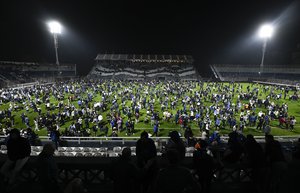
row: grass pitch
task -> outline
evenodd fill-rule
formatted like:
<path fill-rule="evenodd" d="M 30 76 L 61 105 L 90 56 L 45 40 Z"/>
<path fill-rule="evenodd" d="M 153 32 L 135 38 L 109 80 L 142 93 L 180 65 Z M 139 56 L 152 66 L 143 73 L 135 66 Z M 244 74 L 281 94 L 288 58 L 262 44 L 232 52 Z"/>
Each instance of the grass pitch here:
<path fill-rule="evenodd" d="M 299 124 L 300 118 L 300 102 L 281 98 L 283 99 L 275 100 L 270 100 L 276 104 L 281 105 L 284 103 L 288 104 L 288 116 L 295 116 L 297 121 L 294 130 L 292 131 L 280 128 L 278 120 L 273 120 L 270 122 L 271 130 L 271 134 L 277 136 L 282 136 L 291 135 L 295 136 L 300 135 L 300 128 Z M 21 118 L 21 114 L 24 113 L 30 118 L 30 126 L 34 129 L 34 120 L 38 115 L 38 113 L 32 110 L 26 111 L 25 108 L 23 110 L 13 111 L 12 115 L 15 117 L 15 123 L 14 127 L 19 129 L 26 128 L 25 124 L 22 123 Z M 168 136 L 168 133 L 172 130 L 178 130 L 183 136 L 183 131 L 179 125 L 174 123 L 174 117 L 169 121 L 160 120 L 159 132 L 159 136 Z M 139 136 L 142 131 L 145 130 L 151 133 L 153 132 L 153 127 L 149 123 L 145 123 L 144 121 L 147 115 L 145 109 L 140 109 L 140 115 L 139 122 L 135 124 L 135 133 L 131 136 Z M 269 91 L 266 94 L 262 92 L 263 85 L 248 83 L 241 83 L 243 88 L 239 92 L 247 92 L 247 85 L 251 86 L 251 90 L 256 87 L 259 88 L 259 99 L 265 99 Z M 252 134 L 257 136 L 265 134 L 262 131 L 256 130 L 256 126 L 252 127 L 246 126 L 243 132 L 245 134 Z M 109 136 L 112 132 L 110 125 L 107 121 L 107 116 L 110 112 L 111 103 L 109 104 L 107 110 L 101 113 L 104 123 L 107 123 L 109 130 Z M 199 127 L 196 121 L 194 121 L 189 123 L 195 136 L 201 136 Z M 163 117 L 163 113 L 161 110 L 161 102 L 156 98 L 154 105 L 154 110 L 159 113 L 159 118 Z M 224 129 L 220 130 L 220 135 L 225 135 L 231 132 L 231 130 L 228 125 Z M 102 100 L 100 94 L 94 94 L 92 103 L 100 102 Z M 40 128 L 40 131 L 36 132 L 39 136 L 45 136 L 48 134 L 46 128 Z M 60 126 L 62 131 L 69 127 L 72 121 L 71 119 L 64 124 Z M 177 110 L 183 109 L 182 105 L 178 104 L 174 110 L 168 109 L 174 116 Z M 10 102 L 0 105 L 0 110 L 5 110 L 9 108 Z M 58 101 L 51 95 L 50 100 L 51 104 L 57 105 L 59 101 Z M 267 109 L 257 107 L 255 111 L 256 115 L 260 111 L 266 113 Z M 91 129 L 91 136 L 103 136 L 104 134 L 99 131 L 95 134 Z M 210 98 L 209 96 L 204 101 L 204 105 L 207 106 L 211 105 Z M 46 113 L 46 109 L 45 104 L 39 105 L 43 113 Z M 155 89 L 160 89 L 164 87 L 164 83 L 159 83 Z M 126 135 L 126 131 L 124 130 L 117 134 L 121 137 Z M 64 103 L 67 104 L 67 98 L 72 94 L 65 94 L 64 99 Z M 238 94 L 235 93 L 233 101 L 231 102 L 236 103 Z M 239 124 L 239 113 L 236 113 L 237 127 Z M 127 119 L 127 115 L 122 115 L 123 121 L 125 123 Z M 193 93 L 201 88 L 197 85 L 195 89 L 192 90 Z M 77 100 L 72 102 L 77 109 L 78 107 Z M 278 94 L 283 92 L 275 89 L 274 92 Z M 53 113 L 58 113 L 58 108 L 50 112 Z M 0 120 L 3 129 L 5 120 Z M 82 94 L 82 98 L 86 98 L 87 92 Z M 126 105 L 130 107 L 130 101 L 126 101 Z M 118 102 L 120 105 L 121 103 L 121 98 L 117 98 Z M 246 100 L 241 100 L 243 104 L 249 102 Z M 204 83 L 203 88 L 207 88 L 207 83 Z M 212 88 L 212 93 L 218 93 L 217 88 L 215 92 Z M 110 96 L 109 100 L 112 100 L 114 93 Z M 210 115 L 212 122 L 213 120 L 213 114 Z M 212 123 L 212 130 L 214 130 L 214 123 Z M 228 85 L 228 83 L 223 83 L 223 85 Z M 190 105 L 187 105 L 187 109 L 189 109 Z M 17 105 L 22 106 L 19 102 Z M 146 94 L 145 97 L 150 98 Z M 289 94 L 293 93 L 291 90 Z M 191 95 L 190 93 L 186 95 Z M 90 124 L 90 129 L 92 125 Z"/>

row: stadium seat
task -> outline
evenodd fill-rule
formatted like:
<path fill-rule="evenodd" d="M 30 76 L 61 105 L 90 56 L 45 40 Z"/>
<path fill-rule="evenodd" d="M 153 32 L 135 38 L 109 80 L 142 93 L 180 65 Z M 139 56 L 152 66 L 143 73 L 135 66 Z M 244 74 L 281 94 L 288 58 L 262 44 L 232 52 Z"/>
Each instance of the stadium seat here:
<path fill-rule="evenodd" d="M 1 145 L 1 150 L 7 150 L 7 146 L 5 145 Z"/>
<path fill-rule="evenodd" d="M 84 153 L 78 152 L 76 154 L 75 152 L 75 157 L 83 157 L 84 155 Z"/>
<path fill-rule="evenodd" d="M 106 154 L 102 152 L 98 152 L 100 153 L 94 153 L 94 155 L 92 156 L 97 157 L 106 157 Z"/>
<path fill-rule="evenodd" d="M 58 152 L 65 152 L 66 151 L 66 147 L 58 147 Z"/>
<path fill-rule="evenodd" d="M 85 152 L 91 152 L 92 149 L 88 147 L 83 147 L 82 151 Z"/>
<path fill-rule="evenodd" d="M 3 154 L 7 154 L 7 150 L 1 150 L 0 153 Z"/>
<path fill-rule="evenodd" d="M 93 154 L 89 152 L 87 152 L 83 153 L 83 156 L 86 157 L 92 157 L 93 155 Z"/>
<path fill-rule="evenodd" d="M 90 150 L 92 152 L 98 152 L 99 150 L 99 148 L 97 148 L 91 147 Z"/>
<path fill-rule="evenodd" d="M 99 151 L 102 152 L 107 152 L 108 150 L 108 148 L 106 147 L 103 147 L 99 148 Z"/>
<path fill-rule="evenodd" d="M 130 148 L 132 152 L 136 152 L 136 147 L 134 146 L 132 147 L 130 147 Z"/>
<path fill-rule="evenodd" d="M 107 155 L 110 157 L 118 157 L 120 155 L 118 153 L 112 152 Z"/>
<path fill-rule="evenodd" d="M 41 152 L 43 150 L 43 146 L 31 146 L 31 150 L 37 152 Z"/>
<path fill-rule="evenodd" d="M 82 152 L 83 150 L 83 148 L 81 147 L 74 147 L 73 151 L 78 152 Z"/>
<path fill-rule="evenodd" d="M 185 157 L 193 157 L 193 153 L 185 153 Z"/>
<path fill-rule="evenodd" d="M 35 146 L 31 146 L 31 151 L 38 151 L 37 147 Z"/>
<path fill-rule="evenodd" d="M 54 156 L 55 155 L 56 156 L 65 156 L 64 152 L 55 152 Z"/>
<path fill-rule="evenodd" d="M 118 146 L 117 147 L 113 147 L 113 152 L 120 153 L 122 151 L 122 147 Z"/>
<path fill-rule="evenodd" d="M 66 147 L 66 152 L 73 152 L 74 148 L 72 147 Z"/>
<path fill-rule="evenodd" d="M 40 152 L 31 151 L 30 156 L 38 156 Z"/>
<path fill-rule="evenodd" d="M 64 152 L 63 154 L 65 155 L 63 156 L 72 157 L 74 156 L 74 153 L 70 152 Z"/>
<path fill-rule="evenodd" d="M 190 153 L 194 152 L 195 148 L 193 147 L 186 147 L 186 153 Z"/>
<path fill-rule="evenodd" d="M 39 152 L 40 150 L 40 153 L 43 149 L 43 146 L 36 146 Z"/>

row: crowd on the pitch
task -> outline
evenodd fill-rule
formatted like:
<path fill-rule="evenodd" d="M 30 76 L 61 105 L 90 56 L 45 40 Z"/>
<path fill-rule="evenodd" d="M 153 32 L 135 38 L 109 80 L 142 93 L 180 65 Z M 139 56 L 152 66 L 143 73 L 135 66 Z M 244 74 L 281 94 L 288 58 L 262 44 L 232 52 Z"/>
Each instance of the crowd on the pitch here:
<path fill-rule="evenodd" d="M 288 104 L 279 102 L 283 99 L 298 100 L 298 92 L 288 87 L 250 84 L 244 89 L 243 84 L 235 83 L 226 84 L 222 83 L 207 83 L 206 87 L 202 81 L 108 81 L 81 80 L 81 81 L 70 81 L 47 85 L 36 85 L 32 87 L 15 89 L 2 89 L 0 93 L 1 105 L 9 103 L 8 108 L 0 111 L 0 116 L 2 132 L 6 134 L 10 129 L 15 127 L 15 120 L 21 119 L 23 126 L 22 131 L 26 133 L 33 133 L 44 127 L 54 139 L 59 134 L 70 136 L 87 136 L 96 134 L 100 130 L 106 137 L 111 128 L 113 136 L 117 136 L 119 131 L 126 130 L 126 134 L 130 135 L 134 132 L 136 123 L 143 122 L 153 127 L 153 135 L 159 135 L 159 126 L 163 121 L 176 123 L 180 128 L 187 128 L 194 122 L 205 136 L 213 129 L 220 130 L 228 128 L 242 132 L 246 126 L 251 126 L 266 133 L 270 133 L 270 122 L 278 119 L 278 125 L 283 128 L 293 130 L 296 123 L 295 117 L 288 112 Z M 35 112 L 35 116 L 30 116 L 31 112 Z M 15 115 L 22 110 L 22 115 Z M 67 121 L 71 125 L 66 127 Z"/>

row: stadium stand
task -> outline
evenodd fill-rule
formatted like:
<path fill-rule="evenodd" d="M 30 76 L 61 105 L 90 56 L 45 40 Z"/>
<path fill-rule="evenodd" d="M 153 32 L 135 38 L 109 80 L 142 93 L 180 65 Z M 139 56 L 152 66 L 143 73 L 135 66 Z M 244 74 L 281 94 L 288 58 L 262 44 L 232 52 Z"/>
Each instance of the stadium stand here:
<path fill-rule="evenodd" d="M 270 65 L 264 66 L 262 74 L 260 72 L 260 68 L 256 65 L 244 65 L 222 64 L 214 64 L 209 66 L 210 67 L 216 79 L 223 81 L 261 81 L 279 83 L 283 83 L 288 84 L 295 85 L 300 82 L 300 68 L 296 66 L 287 65 L 287 66 L 274 65 Z"/>
<path fill-rule="evenodd" d="M 64 186 L 69 182 L 77 178 L 81 179 L 90 192 L 112 192 L 113 188 L 112 179 L 110 174 L 111 166 L 116 164 L 116 162 L 120 157 L 121 152 L 126 146 L 116 146 L 111 148 L 103 147 L 83 147 L 75 146 L 73 147 L 60 147 L 55 152 L 54 159 L 58 166 L 58 182 Z M 209 146 L 206 153 L 211 156 L 216 164 L 222 161 L 222 165 L 216 165 L 212 175 L 212 179 L 211 192 L 255 192 L 257 187 L 252 184 L 257 182 L 253 179 L 255 169 L 244 160 L 248 157 L 241 155 L 241 159 L 236 162 L 225 163 L 224 159 L 228 153 L 229 147 L 225 141 L 223 146 Z M 290 179 L 293 182 L 298 179 L 291 176 L 292 171 L 299 167 L 299 159 L 291 156 L 298 152 L 299 144 L 295 141 L 288 141 L 278 138 L 281 144 L 288 168 L 284 178 L 280 181 L 281 187 L 288 188 L 291 190 L 286 184 L 290 184 Z M 38 156 L 43 150 L 43 146 L 32 146 L 30 158 L 19 176 L 19 183 L 26 183 L 30 182 L 30 192 L 40 192 L 34 188 L 39 187 L 36 166 Z M 195 166 L 193 163 L 195 160 L 194 154 L 197 150 L 193 147 L 186 147 L 185 156 L 180 165 L 187 168 L 192 171 L 195 171 Z M 162 152 L 157 152 L 157 157 L 156 159 L 157 167 L 162 168 L 166 168 L 166 158 L 162 156 Z M 5 145 L 1 145 L 0 162 L 0 166 L 6 159 L 7 148 Z M 132 163 L 136 163 L 137 159 L 135 146 L 131 146 L 132 156 Z M 195 173 L 193 175 L 197 176 L 199 174 Z M 234 189 L 229 188 L 234 185 Z M 267 172 L 263 175 L 269 175 Z M 266 146 L 263 142 L 261 145 Z M 296 191 L 288 191 L 293 193 Z M 247 155 L 247 151 L 244 153 Z M 206 165 L 204 167 L 210 167 Z"/>
<path fill-rule="evenodd" d="M 96 63 L 90 72 L 88 76 L 89 78 L 100 77 L 106 79 L 141 79 L 139 80 L 148 79 L 156 79 L 165 80 L 175 79 L 194 80 L 199 79 L 199 75 L 197 71 L 193 65 L 193 60 L 192 56 L 182 55 L 146 55 L 124 54 L 98 54 L 96 58 Z"/>
<path fill-rule="evenodd" d="M 76 64 L 63 64 L 58 66 L 51 64 L 44 64 L 29 62 L 2 61 L 0 61 L 0 87 L 16 86 L 21 84 L 39 81 L 54 81 L 55 78 L 68 78 L 76 76 Z"/>

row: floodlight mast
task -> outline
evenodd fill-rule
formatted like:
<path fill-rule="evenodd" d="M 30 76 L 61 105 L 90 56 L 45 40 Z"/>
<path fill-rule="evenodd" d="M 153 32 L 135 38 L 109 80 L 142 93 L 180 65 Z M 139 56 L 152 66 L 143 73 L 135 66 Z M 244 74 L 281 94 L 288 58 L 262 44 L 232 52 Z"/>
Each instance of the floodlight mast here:
<path fill-rule="evenodd" d="M 56 58 L 56 65 L 59 66 L 58 51 L 58 34 L 62 33 L 61 32 L 61 26 L 58 22 L 54 21 L 53 21 L 48 24 L 50 29 L 50 31 L 53 35 L 54 41 L 55 52 Z"/>
<path fill-rule="evenodd" d="M 55 33 L 53 33 L 54 41 L 55 50 L 56 58 L 56 65 L 59 66 L 58 51 L 58 45 L 57 34 Z"/>
<path fill-rule="evenodd" d="M 262 59 L 261 59 L 259 75 L 261 75 L 263 72 L 265 56 L 267 45 L 268 39 L 272 37 L 273 33 L 273 27 L 271 25 L 267 24 L 265 25 L 264 25 L 260 28 L 259 33 L 259 37 L 262 38 L 263 38 L 262 53 Z"/>
<path fill-rule="evenodd" d="M 262 51 L 262 57 L 260 65 L 260 69 L 259 74 L 263 73 L 263 69 L 264 65 L 265 55 L 267 44 L 267 39 L 265 39 L 263 40 Z"/>

